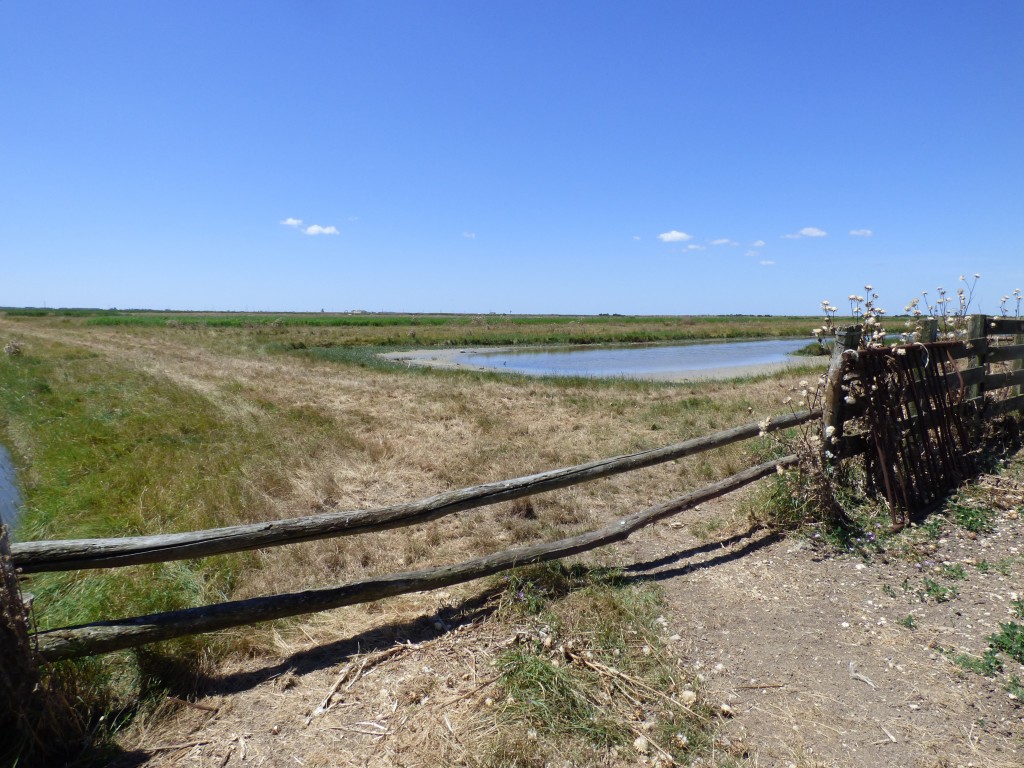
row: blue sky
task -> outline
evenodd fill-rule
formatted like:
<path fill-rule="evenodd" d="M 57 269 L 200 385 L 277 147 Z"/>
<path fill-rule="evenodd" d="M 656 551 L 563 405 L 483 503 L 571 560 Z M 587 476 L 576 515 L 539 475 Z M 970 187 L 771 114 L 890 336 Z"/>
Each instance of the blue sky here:
<path fill-rule="evenodd" d="M 977 309 L 994 313 L 1000 296 L 1024 285 L 1024 3 L 933 1 L 482 2 L 28 2 L 0 2 L 0 306 L 75 306 L 290 311 L 346 310 L 599 313 L 815 313 L 822 298 L 835 302 L 871 282 L 889 311 L 899 310 L 917 291 L 955 287 L 959 274 L 980 272 Z"/>

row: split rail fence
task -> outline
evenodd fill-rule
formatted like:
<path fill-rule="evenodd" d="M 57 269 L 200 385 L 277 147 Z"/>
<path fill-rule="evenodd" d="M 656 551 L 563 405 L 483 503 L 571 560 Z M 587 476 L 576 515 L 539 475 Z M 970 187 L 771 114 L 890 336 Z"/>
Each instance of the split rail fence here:
<path fill-rule="evenodd" d="M 774 417 L 766 424 L 752 423 L 656 449 L 449 492 L 413 502 L 366 510 L 337 512 L 193 532 L 112 539 L 17 542 L 0 555 L 0 566 L 23 573 L 119 567 L 208 556 L 416 525 L 459 512 L 508 501 L 664 463 L 758 436 L 764 432 L 790 429 L 819 418 L 841 431 L 865 413 L 846 403 L 843 387 L 850 388 L 851 355 L 838 343 L 825 398 L 825 411 L 805 411 Z M 523 565 L 563 558 L 623 540 L 643 527 L 744 486 L 797 462 L 796 454 L 754 466 L 679 497 L 619 519 L 599 529 L 565 539 L 506 550 L 454 564 L 370 578 L 334 586 L 37 632 L 30 637 L 39 660 L 54 661 L 110 652 L 164 640 L 309 613 L 463 583 Z M 965 368 L 941 368 L 939 374 L 947 384 L 954 381 L 961 395 L 953 402 L 954 410 L 988 415 L 1024 409 L 1020 388 L 1024 381 L 1024 321 L 973 317 L 968 342 L 942 345 L 943 354 L 968 361 Z M 840 435 L 837 450 L 843 455 L 862 453 L 871 448 L 871 435 Z M 910 406 L 904 407 L 905 415 L 939 434 L 933 417 Z M 995 335 L 1015 334 L 1015 343 L 1006 346 L 991 343 Z M 986 394 L 1014 386 L 1014 393 L 995 402 Z M 993 363 L 1010 369 L 1006 371 L 992 371 Z M 853 331 L 846 338 L 846 345 L 853 346 Z"/>

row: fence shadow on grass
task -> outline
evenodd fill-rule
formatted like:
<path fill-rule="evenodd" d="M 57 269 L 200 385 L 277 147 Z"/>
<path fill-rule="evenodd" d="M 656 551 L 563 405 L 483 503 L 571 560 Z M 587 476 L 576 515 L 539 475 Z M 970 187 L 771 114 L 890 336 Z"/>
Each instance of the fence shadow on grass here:
<path fill-rule="evenodd" d="M 431 615 L 423 615 L 407 621 L 380 625 L 344 639 L 296 652 L 263 667 L 216 676 L 205 676 L 198 679 L 195 693 L 202 696 L 229 695 L 252 689 L 285 674 L 302 676 L 347 663 L 357 656 L 386 650 L 402 643 L 416 644 L 435 639 L 456 628 L 473 624 L 489 617 L 497 607 L 497 590 L 492 587 L 458 604 L 446 607 Z M 627 583 L 665 580 L 735 561 L 782 539 L 782 534 L 764 531 L 766 535 L 755 538 L 760 529 L 754 529 L 720 540 L 685 549 L 657 559 L 631 564 L 622 569 Z M 731 549 L 711 558 L 673 568 L 664 567 L 734 546 L 744 541 L 748 543 L 737 549 Z"/>
<path fill-rule="evenodd" d="M 287 673 L 302 676 L 346 663 L 356 656 L 386 650 L 402 643 L 416 644 L 435 639 L 453 629 L 475 623 L 489 616 L 496 609 L 495 590 L 487 590 L 456 605 L 443 608 L 432 615 L 423 615 L 407 621 L 379 625 L 347 638 L 293 653 L 275 663 L 257 669 L 235 672 L 220 676 L 204 676 L 199 679 L 196 690 L 201 695 L 229 695 L 251 689 Z M 441 622 L 440 629 L 434 622 Z"/>

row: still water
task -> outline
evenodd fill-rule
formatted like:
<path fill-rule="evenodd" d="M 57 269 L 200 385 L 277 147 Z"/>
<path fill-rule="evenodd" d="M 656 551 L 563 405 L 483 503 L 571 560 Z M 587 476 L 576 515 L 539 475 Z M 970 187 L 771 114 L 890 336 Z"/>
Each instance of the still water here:
<path fill-rule="evenodd" d="M 9 454 L 4 447 L 0 445 L 0 524 L 5 524 L 12 530 L 15 526 L 21 501 L 15 481 L 14 467 Z"/>
<path fill-rule="evenodd" d="M 544 351 L 534 350 L 519 351 L 506 349 L 496 351 L 468 350 L 459 359 L 465 364 L 534 375 L 656 377 L 663 375 L 783 363 L 790 359 L 791 353 L 807 345 L 807 338 L 715 343 L 696 343 L 681 345 L 578 348 L 552 348 Z"/>

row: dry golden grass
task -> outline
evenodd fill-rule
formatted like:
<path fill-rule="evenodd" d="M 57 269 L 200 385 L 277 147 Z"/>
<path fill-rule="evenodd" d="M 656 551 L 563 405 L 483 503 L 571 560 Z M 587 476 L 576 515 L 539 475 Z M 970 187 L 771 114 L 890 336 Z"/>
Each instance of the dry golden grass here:
<path fill-rule="evenodd" d="M 559 382 L 440 372 L 399 372 L 317 361 L 291 354 L 269 354 L 237 341 L 237 330 L 175 331 L 19 321 L 16 328 L 28 347 L 57 343 L 107 357 L 112 366 L 132 368 L 181 388 L 276 446 L 274 461 L 255 454 L 243 469 L 254 503 L 231 513 L 235 519 L 274 519 L 330 509 L 360 509 L 416 499 L 450 489 L 517 476 L 679 441 L 782 411 L 781 399 L 802 375 L 797 371 L 757 381 L 686 384 Z M 666 499 L 751 464 L 741 444 L 682 461 L 535 497 L 533 517 L 514 513 L 511 503 L 465 512 L 420 527 L 265 550 L 249 556 L 231 597 L 241 598 L 340 582 L 367 575 L 436 564 L 582 530 Z M 217 499 L 197 498 L 192 508 L 158 523 L 166 531 L 203 527 Z"/>

